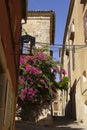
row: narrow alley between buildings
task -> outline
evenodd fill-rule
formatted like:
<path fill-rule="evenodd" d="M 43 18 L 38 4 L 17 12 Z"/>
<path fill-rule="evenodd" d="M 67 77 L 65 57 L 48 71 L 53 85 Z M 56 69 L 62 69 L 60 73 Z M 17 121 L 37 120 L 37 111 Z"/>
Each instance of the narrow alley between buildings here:
<path fill-rule="evenodd" d="M 0 130 L 87 130 L 87 0 L 65 0 L 65 2 L 60 0 L 56 0 L 56 2 L 51 0 L 39 0 L 35 1 L 31 0 L 35 4 L 42 9 L 34 9 L 30 1 L 30 0 L 1 0 L 0 3 Z M 64 35 L 61 39 L 56 42 L 56 38 L 60 38 L 61 30 Z M 55 8 L 51 7 L 45 7 L 54 4 Z M 56 36 L 57 25 L 59 24 L 58 31 Z M 65 21 L 65 27 L 61 24 Z M 67 14 L 67 18 L 65 19 L 65 13 Z M 66 29 L 62 31 L 62 27 Z M 44 3 L 45 8 L 42 8 Z M 59 16 L 56 16 L 58 12 Z M 40 1 L 42 6 L 40 6 Z M 58 22 L 56 21 L 58 17 Z M 29 7 L 32 6 L 32 9 Z"/>
<path fill-rule="evenodd" d="M 87 130 L 87 125 L 82 123 L 77 122 L 70 119 L 68 119 L 64 117 L 57 117 L 57 119 L 54 119 L 49 121 L 46 119 L 44 119 L 39 122 L 35 124 L 36 123 L 31 123 L 24 121 L 26 122 L 22 121 L 16 121 L 16 130 Z"/>

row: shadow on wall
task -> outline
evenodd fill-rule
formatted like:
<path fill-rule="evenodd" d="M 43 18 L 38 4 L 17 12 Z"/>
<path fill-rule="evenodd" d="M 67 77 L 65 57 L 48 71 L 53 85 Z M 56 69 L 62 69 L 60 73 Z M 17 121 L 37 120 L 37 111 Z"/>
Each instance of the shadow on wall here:
<path fill-rule="evenodd" d="M 70 91 L 70 100 L 67 105 L 66 107 L 65 114 L 68 118 L 74 118 L 72 119 L 76 120 L 76 103 L 75 98 L 76 90 L 77 80 L 75 79 L 72 87 Z"/>

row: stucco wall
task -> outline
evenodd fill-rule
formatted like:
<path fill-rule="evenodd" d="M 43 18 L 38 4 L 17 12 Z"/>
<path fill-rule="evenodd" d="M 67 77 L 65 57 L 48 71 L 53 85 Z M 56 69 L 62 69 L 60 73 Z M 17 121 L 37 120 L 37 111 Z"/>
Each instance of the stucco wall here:
<path fill-rule="evenodd" d="M 69 73 L 70 82 L 70 86 L 69 93 L 71 100 L 70 99 L 71 105 L 71 110 L 72 114 L 71 114 L 73 118 L 78 120 L 84 122 L 87 120 L 87 117 L 85 109 L 87 109 L 86 106 L 87 105 L 84 105 L 85 100 L 87 100 L 87 95 L 83 96 L 81 92 L 81 87 L 85 86 L 84 85 L 84 82 L 83 85 L 80 84 L 81 78 L 83 74 L 84 70 L 85 71 L 87 72 L 87 52 L 86 43 L 84 41 L 84 26 L 83 20 L 84 14 L 87 8 L 87 3 L 84 7 L 84 5 L 80 3 L 80 0 L 72 0 L 70 1 L 74 1 L 73 10 L 71 14 L 71 17 L 68 17 L 69 21 L 67 24 L 68 27 L 66 32 L 65 45 L 68 41 L 68 45 L 71 45 L 69 49 L 69 56 L 66 56 L 64 52 L 64 66 Z M 70 32 L 68 32 L 71 25 L 74 20 L 74 25 L 75 29 L 74 33 L 74 37 L 72 41 L 70 39 L 69 41 L 68 34 Z M 73 52 L 73 46 L 75 46 L 75 50 Z M 86 86 L 87 86 L 87 81 L 86 84 L 85 82 Z M 73 65 L 74 63 L 74 67 L 73 69 Z"/>

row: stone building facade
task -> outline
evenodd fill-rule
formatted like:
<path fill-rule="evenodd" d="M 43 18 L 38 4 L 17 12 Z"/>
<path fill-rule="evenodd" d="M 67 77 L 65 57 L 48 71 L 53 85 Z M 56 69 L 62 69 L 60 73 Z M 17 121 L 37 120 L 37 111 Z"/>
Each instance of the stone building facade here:
<path fill-rule="evenodd" d="M 67 99 L 65 102 L 66 106 L 66 111 L 65 109 L 66 115 L 66 116 L 71 117 L 79 121 L 87 123 L 87 74 L 86 76 L 87 70 L 87 1 L 85 0 L 71 0 L 70 3 L 66 25 L 64 35 L 62 52 L 61 59 L 62 64 L 63 62 L 63 66 L 67 71 L 67 72 L 69 79 L 69 87 Z"/>
<path fill-rule="evenodd" d="M 22 26 L 23 34 L 27 34 L 26 33 L 30 35 L 31 36 L 35 37 L 35 46 L 39 48 L 45 47 L 49 50 L 50 49 L 50 45 L 53 44 L 54 44 L 54 38 L 55 32 L 54 34 L 55 30 L 55 13 L 52 11 L 29 11 L 27 14 L 27 23 Z"/>
<path fill-rule="evenodd" d="M 45 47 L 46 49 L 47 50 L 43 52 L 50 54 L 48 55 L 52 55 L 52 52 L 50 52 L 50 45 L 53 44 L 54 44 L 55 27 L 55 15 L 54 11 L 29 11 L 27 14 L 27 23 L 22 25 L 22 35 L 29 35 L 31 37 L 35 38 L 35 46 L 39 49 L 41 49 Z M 50 115 L 51 117 L 51 106 L 49 107 L 48 105 L 48 108 L 44 108 L 42 113 L 43 113 L 39 118 L 38 120 L 45 118 L 47 118 L 47 115 Z M 27 46 L 25 47 L 28 47 L 28 43 Z"/>
<path fill-rule="evenodd" d="M 14 130 L 15 128 L 15 111 L 17 92 L 17 86 L 18 74 L 19 58 L 19 38 L 21 34 L 21 22 L 22 18 L 26 20 L 26 3 L 27 1 L 25 0 L 25 3 L 23 0 L 19 1 L 15 0 L 11 1 L 1 0 L 0 3 L 0 130 Z"/>

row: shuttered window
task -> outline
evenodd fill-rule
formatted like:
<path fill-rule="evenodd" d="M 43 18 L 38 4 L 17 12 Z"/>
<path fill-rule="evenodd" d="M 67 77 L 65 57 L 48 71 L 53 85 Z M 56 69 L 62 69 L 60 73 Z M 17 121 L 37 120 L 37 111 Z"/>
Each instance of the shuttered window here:
<path fill-rule="evenodd" d="M 84 33 L 85 41 L 87 44 L 87 9 L 84 16 Z"/>

